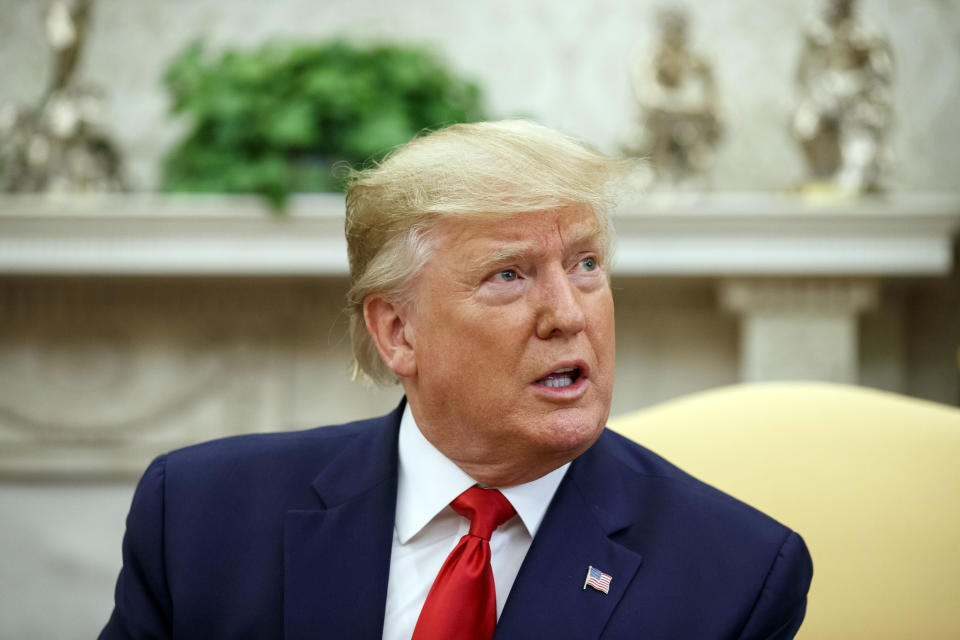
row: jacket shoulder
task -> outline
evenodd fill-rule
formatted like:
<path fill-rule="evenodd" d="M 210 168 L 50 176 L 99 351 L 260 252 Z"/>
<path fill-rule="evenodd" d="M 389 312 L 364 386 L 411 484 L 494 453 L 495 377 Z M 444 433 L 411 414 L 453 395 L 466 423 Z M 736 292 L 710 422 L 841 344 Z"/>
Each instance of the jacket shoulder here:
<path fill-rule="evenodd" d="M 165 455 L 168 480 L 180 478 L 199 485 L 227 478 L 242 483 L 245 479 L 261 482 L 291 475 L 303 475 L 297 481 L 309 483 L 314 475 L 354 441 L 369 441 L 372 449 L 379 440 L 389 440 L 388 432 L 398 419 L 393 413 L 382 416 L 345 423 L 295 431 L 244 434 L 211 440 L 174 450 Z"/>
<path fill-rule="evenodd" d="M 323 448 L 327 446 L 336 446 L 336 441 L 344 439 L 369 437 L 386 426 L 388 415 L 333 425 L 316 427 L 302 430 L 245 434 L 223 437 L 183 447 L 169 452 L 166 456 L 168 460 L 179 464 L 214 463 L 221 461 L 237 461 L 250 457 L 257 458 L 272 454 L 279 454 L 301 450 L 305 447 L 312 448 Z"/>
<path fill-rule="evenodd" d="M 692 475 L 649 449 L 610 430 L 605 431 L 598 442 L 601 454 L 613 460 L 622 482 L 656 487 L 658 491 L 667 492 L 677 506 L 689 503 L 694 511 L 704 515 L 726 513 L 741 521 L 744 526 L 751 525 L 774 532 L 781 537 L 787 533 L 788 529 L 772 518 L 757 509 Z"/>
<path fill-rule="evenodd" d="M 696 478 L 650 450 L 607 430 L 592 449 L 592 471 L 609 487 L 592 486 L 594 499 L 621 519 L 611 538 L 644 557 L 638 580 L 630 587 L 635 601 L 654 602 L 660 614 L 649 631 L 653 637 L 699 637 L 790 638 L 803 619 L 807 592 L 812 576 L 812 562 L 801 536 L 757 509 Z M 614 629 L 634 628 L 636 620 L 626 614 L 611 622 L 611 637 L 620 637 Z"/>
<path fill-rule="evenodd" d="M 369 460 L 389 460 L 393 451 L 399 415 L 396 411 L 386 416 L 299 431 L 239 435 L 210 441 L 175 450 L 162 457 L 165 470 L 165 489 L 169 507 L 179 504 L 192 509 L 204 503 L 210 508 L 222 512 L 224 503 L 237 502 L 235 512 L 248 512 L 258 509 L 267 512 L 279 509 L 312 508 L 316 505 L 316 495 L 311 487 L 318 474 L 331 467 L 342 456 L 363 457 Z M 386 473 L 390 465 L 370 463 L 366 477 Z M 344 484 L 352 480 L 344 478 Z"/>

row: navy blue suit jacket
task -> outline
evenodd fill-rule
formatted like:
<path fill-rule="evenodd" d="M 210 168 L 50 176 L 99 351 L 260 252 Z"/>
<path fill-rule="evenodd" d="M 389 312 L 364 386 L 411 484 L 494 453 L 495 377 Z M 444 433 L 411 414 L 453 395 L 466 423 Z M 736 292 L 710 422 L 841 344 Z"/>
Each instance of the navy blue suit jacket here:
<path fill-rule="evenodd" d="M 380 638 L 382 632 L 397 488 L 397 438 L 400 408 L 385 417 L 307 431 L 241 436 L 193 446 L 162 456 L 150 465 L 138 486 L 128 518 L 115 609 L 100 638 Z M 499 621 L 495 638 L 791 638 L 802 621 L 813 566 L 801 537 L 756 510 L 692 478 L 649 451 L 607 430 L 567 471 L 523 563 Z M 608 595 L 583 586 L 588 564 L 613 576 Z"/>

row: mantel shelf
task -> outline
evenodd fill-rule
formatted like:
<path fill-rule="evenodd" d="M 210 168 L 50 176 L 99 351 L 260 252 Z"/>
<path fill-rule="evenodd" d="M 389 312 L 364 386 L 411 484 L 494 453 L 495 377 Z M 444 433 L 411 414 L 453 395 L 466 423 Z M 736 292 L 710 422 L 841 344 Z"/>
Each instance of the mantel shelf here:
<path fill-rule="evenodd" d="M 143 194 L 135 195 L 0 195 L 0 275 L 278 276 L 283 275 L 344 276 L 348 270 L 343 235 L 343 196 L 336 194 L 294 196 L 287 214 L 272 214 L 259 198 L 242 196 L 185 196 Z M 818 205 L 795 195 L 772 193 L 714 193 L 710 194 L 659 194 L 623 203 L 613 215 L 618 247 L 614 273 L 624 275 L 747 276 L 751 275 L 850 276 L 947 275 L 952 269 L 952 242 L 960 227 L 960 193 L 908 193 Z"/>

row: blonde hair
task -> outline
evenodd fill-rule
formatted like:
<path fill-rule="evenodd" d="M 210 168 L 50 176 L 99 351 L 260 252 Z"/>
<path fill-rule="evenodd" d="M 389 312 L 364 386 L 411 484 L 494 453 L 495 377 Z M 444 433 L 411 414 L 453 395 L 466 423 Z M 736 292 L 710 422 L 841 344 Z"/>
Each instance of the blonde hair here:
<path fill-rule="evenodd" d="M 394 303 L 408 303 L 411 280 L 429 258 L 427 233 L 441 216 L 504 216 L 580 204 L 589 205 L 609 238 L 608 210 L 613 203 L 615 179 L 624 176 L 633 162 L 603 155 L 583 143 L 545 127 L 523 120 L 453 125 L 415 138 L 378 165 L 354 174 L 346 199 L 345 233 L 347 242 L 351 285 L 347 295 L 350 332 L 354 353 L 353 378 L 367 377 L 384 385 L 398 380 L 381 358 L 364 322 L 363 304 L 366 297 L 377 292 Z"/>

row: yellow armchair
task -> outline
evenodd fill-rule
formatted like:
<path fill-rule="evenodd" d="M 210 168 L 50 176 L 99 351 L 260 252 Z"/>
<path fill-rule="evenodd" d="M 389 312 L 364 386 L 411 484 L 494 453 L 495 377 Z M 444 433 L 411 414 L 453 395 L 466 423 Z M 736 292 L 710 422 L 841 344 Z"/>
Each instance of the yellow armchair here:
<path fill-rule="evenodd" d="M 864 388 L 820 383 L 772 383 L 734 386 L 697 394 L 610 420 L 610 427 L 660 454 L 693 475 L 754 506 L 799 532 L 807 543 L 815 566 L 806 619 L 798 639 L 960 638 L 960 409 Z"/>

